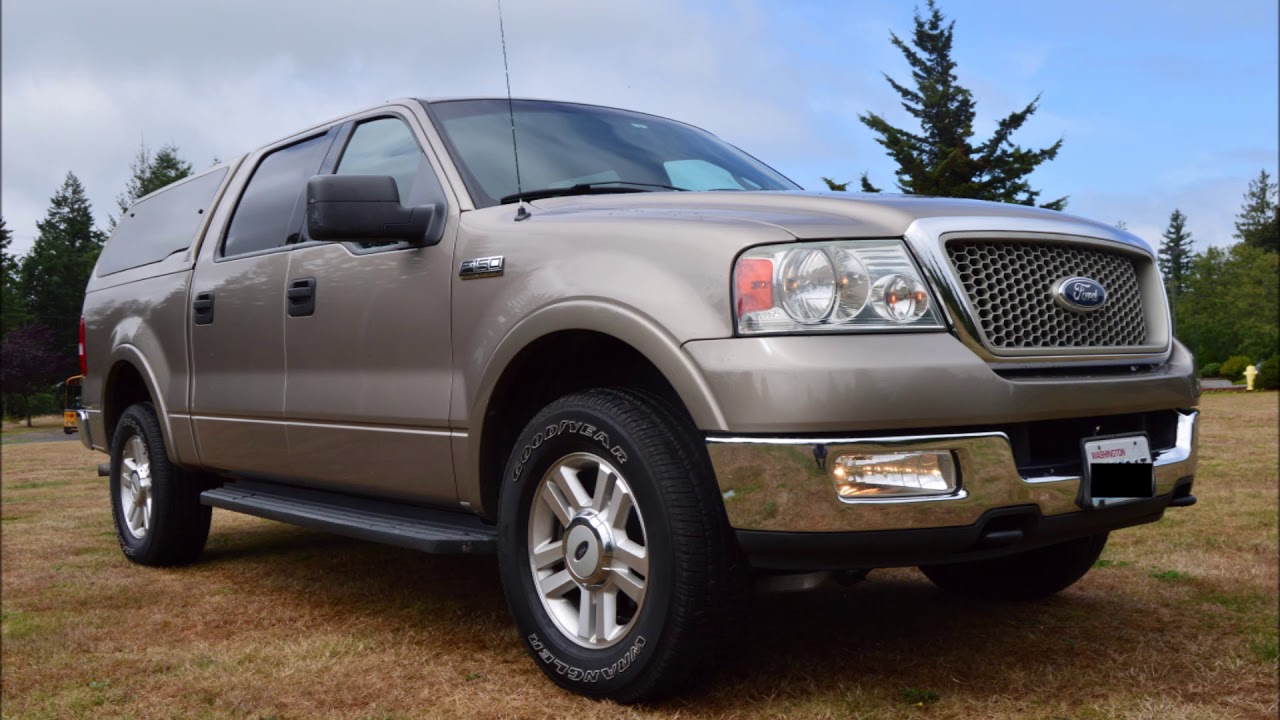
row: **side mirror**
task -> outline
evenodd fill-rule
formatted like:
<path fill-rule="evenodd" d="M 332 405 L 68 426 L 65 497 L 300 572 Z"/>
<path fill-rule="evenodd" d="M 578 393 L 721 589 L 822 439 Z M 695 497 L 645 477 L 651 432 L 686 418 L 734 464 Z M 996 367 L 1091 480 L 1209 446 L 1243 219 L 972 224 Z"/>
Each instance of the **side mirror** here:
<path fill-rule="evenodd" d="M 397 184 L 392 176 L 320 175 L 308 179 L 306 190 L 308 236 L 312 239 L 323 241 L 406 241 L 415 246 L 429 246 L 439 242 L 443 234 L 444 218 L 443 208 L 436 204 L 406 209 L 400 204 Z"/>

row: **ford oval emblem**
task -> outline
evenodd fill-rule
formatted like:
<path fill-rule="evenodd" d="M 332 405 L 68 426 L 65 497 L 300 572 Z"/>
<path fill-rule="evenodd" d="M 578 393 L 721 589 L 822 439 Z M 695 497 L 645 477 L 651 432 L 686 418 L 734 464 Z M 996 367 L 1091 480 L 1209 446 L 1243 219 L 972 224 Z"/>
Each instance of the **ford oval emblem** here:
<path fill-rule="evenodd" d="M 1091 312 L 1099 309 L 1106 304 L 1108 297 L 1105 287 L 1093 279 L 1084 277 L 1071 277 L 1060 281 L 1053 289 L 1053 299 L 1061 306 L 1069 310 L 1080 312 Z"/>

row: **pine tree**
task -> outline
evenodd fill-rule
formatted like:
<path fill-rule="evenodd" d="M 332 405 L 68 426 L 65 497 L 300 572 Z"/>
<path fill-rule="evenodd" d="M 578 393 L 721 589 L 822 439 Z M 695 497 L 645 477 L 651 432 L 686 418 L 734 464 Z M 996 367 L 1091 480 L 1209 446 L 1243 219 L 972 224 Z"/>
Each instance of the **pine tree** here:
<path fill-rule="evenodd" d="M 1250 246 L 1273 252 L 1280 251 L 1280 205 L 1277 201 L 1278 184 L 1271 181 L 1269 173 L 1263 168 L 1255 180 L 1251 180 L 1240 212 L 1237 216 L 1235 238 Z"/>
<path fill-rule="evenodd" d="M 153 157 L 145 144 L 142 144 L 130 166 L 131 175 L 124 192 L 117 196 L 116 203 L 120 216 L 109 216 L 109 228 L 113 230 L 118 221 L 137 200 L 155 191 L 192 174 L 192 164 L 181 159 L 175 146 L 166 143 Z"/>
<path fill-rule="evenodd" d="M 66 359 L 59 371 L 74 368 L 77 356 L 78 326 L 86 285 L 105 238 L 102 232 L 95 228 L 91 208 L 83 186 L 73 173 L 68 172 L 64 183 L 52 198 L 46 218 L 37 224 L 39 233 L 30 252 L 23 260 L 19 274 L 20 291 L 33 320 L 52 330 L 55 350 Z"/>
<path fill-rule="evenodd" d="M 1012 143 L 1011 137 L 1038 108 L 1039 96 L 1022 109 L 1000 120 L 993 136 L 975 146 L 972 142 L 976 103 L 970 91 L 958 84 L 952 53 L 954 22 L 946 23 L 934 0 L 928 0 L 929 17 L 924 19 L 917 9 L 911 47 L 892 32 L 891 41 L 911 64 L 914 90 L 885 75 L 890 85 L 902 98 L 902 106 L 921 123 L 921 133 L 894 127 L 880 115 L 868 112 L 858 118 L 879 136 L 877 141 L 897 163 L 897 186 L 903 193 L 978 199 L 1034 205 L 1041 192 L 1031 188 L 1027 178 L 1036 167 L 1056 157 L 1062 145 L 1061 139 L 1047 148 L 1030 151 Z M 881 192 L 863 172 L 860 185 L 864 192 Z M 1058 210 L 1065 208 L 1067 197 L 1063 197 L 1040 206 Z"/>
<path fill-rule="evenodd" d="M 1167 291 L 1171 298 L 1175 299 L 1186 293 L 1186 280 L 1190 276 L 1193 256 L 1193 242 L 1191 233 L 1185 229 L 1186 217 L 1179 209 L 1175 209 L 1170 218 L 1169 226 L 1163 234 L 1164 242 L 1158 252 L 1158 264 L 1163 275 Z"/>
<path fill-rule="evenodd" d="M 5 224 L 4 219 L 0 216 L 0 337 L 4 337 L 13 329 L 28 321 L 25 305 L 19 291 L 19 260 L 11 252 L 12 234 Z"/>

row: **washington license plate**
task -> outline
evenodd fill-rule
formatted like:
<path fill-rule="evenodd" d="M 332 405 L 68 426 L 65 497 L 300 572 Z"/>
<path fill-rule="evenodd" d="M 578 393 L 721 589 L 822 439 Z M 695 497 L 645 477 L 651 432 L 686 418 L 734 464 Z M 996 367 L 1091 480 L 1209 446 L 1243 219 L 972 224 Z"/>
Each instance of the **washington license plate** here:
<path fill-rule="evenodd" d="M 1081 504 L 1087 507 L 1102 507 L 1139 499 L 1154 497 L 1154 473 L 1148 438 L 1143 434 L 1111 437 L 1086 439 L 1083 443 L 1085 476 L 1081 496 Z"/>

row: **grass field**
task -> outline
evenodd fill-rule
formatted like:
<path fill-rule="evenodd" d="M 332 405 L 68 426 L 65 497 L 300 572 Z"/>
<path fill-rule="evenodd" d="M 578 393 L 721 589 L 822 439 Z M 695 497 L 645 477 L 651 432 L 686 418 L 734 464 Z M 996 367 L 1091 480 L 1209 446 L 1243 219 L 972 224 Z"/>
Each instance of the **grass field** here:
<path fill-rule="evenodd" d="M 940 594 L 915 570 L 879 571 L 857 586 L 805 594 L 760 596 L 719 676 L 683 697 L 654 707 L 629 708 L 583 700 L 552 687 L 525 655 L 507 614 L 492 558 L 435 557 L 300 530 L 218 510 L 204 561 L 187 569 L 157 570 L 132 566 L 121 556 L 112 530 L 105 482 L 93 470 L 104 457 L 70 442 L 5 445 L 0 506 L 3 588 L 2 714 L 4 718 L 280 718 L 565 717 L 1064 718 L 1265 718 L 1277 714 L 1277 394 L 1205 396 L 1197 507 L 1171 511 L 1161 523 L 1115 533 L 1099 565 L 1077 586 L 1048 601 L 1025 605 L 963 604 Z"/>

